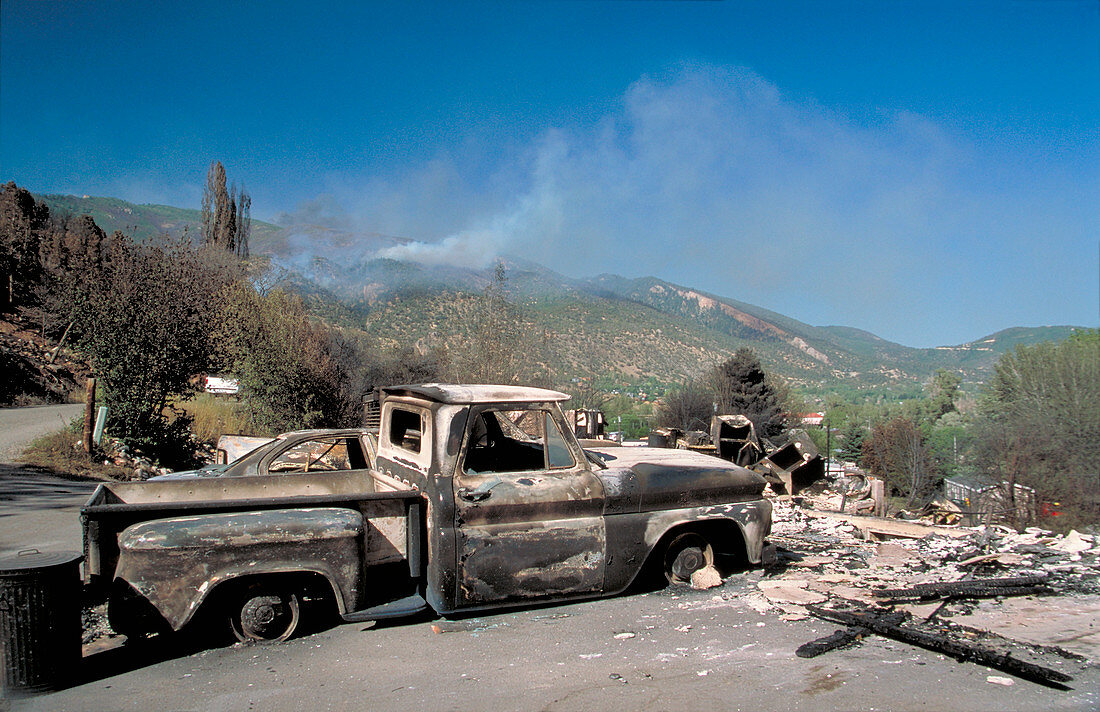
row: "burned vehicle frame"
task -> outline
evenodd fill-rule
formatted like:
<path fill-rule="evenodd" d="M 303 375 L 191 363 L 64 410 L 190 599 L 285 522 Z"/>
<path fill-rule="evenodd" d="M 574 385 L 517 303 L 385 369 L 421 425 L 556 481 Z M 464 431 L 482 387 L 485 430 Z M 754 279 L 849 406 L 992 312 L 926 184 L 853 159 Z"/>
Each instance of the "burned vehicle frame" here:
<path fill-rule="evenodd" d="M 685 451 L 614 447 L 583 449 L 560 411 L 567 395 L 539 388 L 421 384 L 381 389 L 378 432 L 340 431 L 363 446 L 363 458 L 345 469 L 316 470 L 308 463 L 292 472 L 263 469 L 283 444 L 264 452 L 254 468 L 228 469 L 215 476 L 101 485 L 83 509 L 87 584 L 109 596 L 112 627 L 132 635 L 184 627 L 201 611 L 215 614 L 241 640 L 282 640 L 294 633 L 308 600 L 323 604 L 350 622 L 408 615 L 428 608 L 440 614 L 612 595 L 622 592 L 646 570 L 657 569 L 670 581 L 683 581 L 726 556 L 757 564 L 771 524 L 771 505 L 763 496 L 763 476 L 709 455 Z"/>

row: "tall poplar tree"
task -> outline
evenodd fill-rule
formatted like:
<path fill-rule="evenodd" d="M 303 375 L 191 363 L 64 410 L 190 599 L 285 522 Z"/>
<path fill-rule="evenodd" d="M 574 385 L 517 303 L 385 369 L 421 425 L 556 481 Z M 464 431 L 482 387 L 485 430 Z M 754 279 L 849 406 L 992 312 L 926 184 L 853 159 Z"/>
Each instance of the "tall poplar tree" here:
<path fill-rule="evenodd" d="M 251 225 L 250 213 L 251 199 L 242 185 L 239 189 L 234 184 L 227 189 L 225 168 L 219 161 L 213 161 L 208 172 L 202 202 L 202 239 L 205 244 L 218 246 L 243 258 L 248 257 Z"/>

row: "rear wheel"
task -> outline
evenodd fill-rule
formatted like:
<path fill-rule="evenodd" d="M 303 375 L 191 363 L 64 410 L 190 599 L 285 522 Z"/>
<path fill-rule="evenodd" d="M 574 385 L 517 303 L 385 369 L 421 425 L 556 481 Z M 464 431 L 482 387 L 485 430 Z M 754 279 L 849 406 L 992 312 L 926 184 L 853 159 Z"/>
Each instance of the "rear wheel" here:
<path fill-rule="evenodd" d="M 674 538 L 666 549 L 663 560 L 663 566 L 666 579 L 671 583 L 690 583 L 691 577 L 694 572 L 714 564 L 714 551 L 710 543 L 702 535 L 695 533 L 683 533 Z"/>
<path fill-rule="evenodd" d="M 230 628 L 238 641 L 247 642 L 272 643 L 284 641 L 291 637 L 297 628 L 300 620 L 300 603 L 298 595 L 284 590 L 257 586 L 248 587 L 230 606 L 228 616 Z"/>

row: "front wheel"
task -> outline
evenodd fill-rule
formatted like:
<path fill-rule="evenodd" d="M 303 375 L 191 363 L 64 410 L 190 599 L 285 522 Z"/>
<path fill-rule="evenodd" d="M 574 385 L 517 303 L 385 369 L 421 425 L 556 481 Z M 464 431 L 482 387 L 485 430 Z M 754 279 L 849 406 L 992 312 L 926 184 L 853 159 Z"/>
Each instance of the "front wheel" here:
<path fill-rule="evenodd" d="M 299 597 L 295 594 L 284 591 L 252 587 L 239 596 L 229 609 L 229 625 L 237 640 L 243 642 L 274 643 L 284 641 L 291 637 L 297 628 L 300 618 L 300 606 Z"/>
<path fill-rule="evenodd" d="M 663 566 L 666 579 L 671 583 L 690 583 L 691 577 L 694 572 L 714 564 L 714 554 L 712 545 L 702 536 L 696 533 L 684 533 L 673 539 L 665 551 L 663 562 Z"/>

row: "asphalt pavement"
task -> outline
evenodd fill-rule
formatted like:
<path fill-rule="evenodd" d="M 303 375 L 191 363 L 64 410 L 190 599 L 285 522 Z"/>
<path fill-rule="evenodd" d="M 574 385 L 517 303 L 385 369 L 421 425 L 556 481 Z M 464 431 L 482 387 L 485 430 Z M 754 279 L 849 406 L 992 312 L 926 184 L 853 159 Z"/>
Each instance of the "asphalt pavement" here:
<path fill-rule="evenodd" d="M 88 498 L 97 483 L 84 480 L 72 480 L 27 468 L 17 463 L 20 454 L 35 438 L 61 429 L 83 412 L 83 404 L 58 405 L 0 409 L 0 558 L 24 549 L 34 548 L 44 552 L 81 551 L 81 532 L 78 509 Z"/>
<path fill-rule="evenodd" d="M 63 404 L 59 405 L 34 406 L 17 408 L 0 408 L 0 463 L 13 463 L 17 461 L 24 448 L 38 437 L 64 428 L 84 411 L 84 404 Z"/>
<path fill-rule="evenodd" d="M 762 575 L 758 571 L 733 576 L 720 587 L 703 592 L 682 588 L 449 621 L 420 620 L 386 625 L 345 624 L 275 645 L 243 645 L 196 650 L 164 644 L 122 648 L 85 657 L 83 684 L 13 704 L 13 710 L 332 710 L 910 710 L 986 711 L 1095 710 L 1100 706 L 1100 676 L 1096 668 L 1077 668 L 1069 690 L 1052 689 L 971 663 L 959 663 L 937 654 L 872 636 L 855 647 L 807 660 L 794 655 L 797 646 L 833 632 L 837 626 L 813 619 L 787 621 L 776 615 L 759 613 L 743 601 Z"/>

